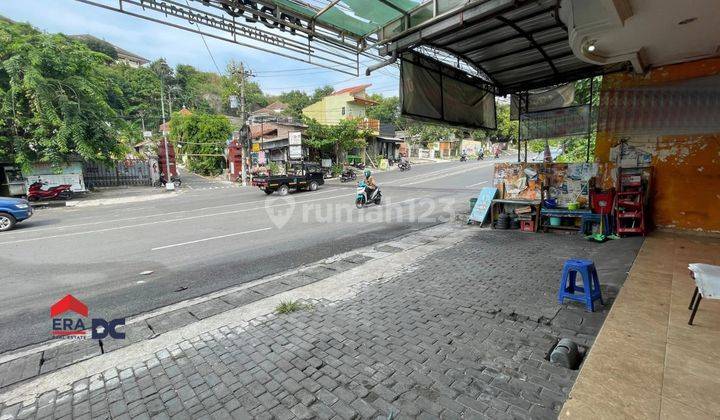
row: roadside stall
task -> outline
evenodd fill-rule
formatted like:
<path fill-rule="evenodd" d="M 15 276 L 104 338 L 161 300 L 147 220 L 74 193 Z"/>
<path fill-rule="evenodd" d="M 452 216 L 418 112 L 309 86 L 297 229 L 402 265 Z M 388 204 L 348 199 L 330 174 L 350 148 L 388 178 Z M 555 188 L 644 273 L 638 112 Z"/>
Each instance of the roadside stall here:
<path fill-rule="evenodd" d="M 491 227 L 501 229 L 521 229 L 529 232 L 559 230 L 576 231 L 583 235 L 646 234 L 648 225 L 645 219 L 648 186 L 653 168 L 624 168 L 612 163 L 500 163 L 495 165 L 493 184 L 500 196 L 492 200 L 490 207 Z"/>

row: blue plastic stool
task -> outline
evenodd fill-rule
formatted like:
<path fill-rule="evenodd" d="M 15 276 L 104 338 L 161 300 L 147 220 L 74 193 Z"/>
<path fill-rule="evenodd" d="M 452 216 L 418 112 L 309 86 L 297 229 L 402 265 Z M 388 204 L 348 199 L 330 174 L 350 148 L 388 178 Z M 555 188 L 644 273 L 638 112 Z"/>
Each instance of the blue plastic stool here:
<path fill-rule="evenodd" d="M 584 303 L 587 310 L 594 313 L 594 301 L 598 300 L 604 305 L 602 298 L 598 276 L 593 261 L 589 260 L 575 259 L 570 259 L 564 263 L 560 287 L 558 293 L 558 300 L 561 305 L 564 301 L 564 299 L 568 299 Z M 576 285 L 577 276 L 578 272 L 582 276 L 583 286 Z"/>

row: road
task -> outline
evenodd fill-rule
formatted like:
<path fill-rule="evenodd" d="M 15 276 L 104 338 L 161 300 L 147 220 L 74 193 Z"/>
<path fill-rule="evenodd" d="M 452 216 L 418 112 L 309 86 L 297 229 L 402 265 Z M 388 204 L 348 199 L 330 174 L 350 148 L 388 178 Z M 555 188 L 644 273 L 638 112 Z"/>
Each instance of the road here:
<path fill-rule="evenodd" d="M 50 339 L 49 307 L 68 293 L 87 303 L 91 317 L 127 317 L 239 284 L 410 232 L 454 217 L 453 212 L 468 205 L 468 199 L 476 195 L 479 189 L 490 184 L 494 160 L 415 165 L 409 172 L 390 171 L 376 176 L 384 195 L 383 205 L 356 209 L 354 205 L 355 184 L 328 183 L 315 192 L 302 192 L 283 197 L 277 195 L 267 196 L 257 188 L 229 186 L 221 183 L 187 181 L 178 195 L 167 199 L 122 205 L 38 210 L 35 216 L 12 231 L 0 235 L 0 282 L 4 286 L 0 291 L 0 353 Z"/>

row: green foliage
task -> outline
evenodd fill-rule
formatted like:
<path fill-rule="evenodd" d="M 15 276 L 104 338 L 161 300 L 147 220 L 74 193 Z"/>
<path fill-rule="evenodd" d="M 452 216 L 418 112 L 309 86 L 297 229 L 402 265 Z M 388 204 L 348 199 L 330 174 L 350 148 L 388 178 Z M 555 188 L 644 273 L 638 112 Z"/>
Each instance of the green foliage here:
<path fill-rule="evenodd" d="M 287 104 L 288 106 L 286 113 L 295 118 L 300 119 L 302 118 L 302 109 L 313 103 L 312 99 L 304 92 L 299 90 L 291 90 L 291 91 L 282 93 L 278 95 L 277 100 Z"/>
<path fill-rule="evenodd" d="M 390 123 L 394 125 L 398 125 L 398 119 L 400 115 L 400 109 L 399 98 L 394 96 L 386 98 L 379 94 L 374 94 L 369 97 L 378 104 L 373 106 L 367 110 L 367 118 L 377 119 L 384 123 Z"/>
<path fill-rule="evenodd" d="M 59 164 L 76 155 L 89 160 L 107 161 L 128 151 L 118 140 L 114 125 L 116 114 L 110 103 L 113 96 L 118 94 L 117 86 L 104 70 L 106 56 L 64 36 L 40 33 L 28 25 L 0 21 L 0 148 L 4 157 L 26 167 L 31 163 L 37 161 Z"/>
<path fill-rule="evenodd" d="M 235 113 L 240 110 L 231 110 L 229 107 L 229 97 L 233 95 L 240 96 L 241 90 L 242 75 L 239 72 L 235 73 L 231 70 L 240 68 L 240 64 L 231 59 L 227 66 L 227 75 L 222 77 L 222 91 L 223 111 Z M 268 105 L 268 98 L 262 92 L 258 84 L 245 78 L 244 84 L 245 96 L 246 112 L 264 107 Z"/>
<path fill-rule="evenodd" d="M 406 130 L 412 137 L 407 141 L 411 144 L 418 144 L 425 148 L 427 148 L 430 144 L 441 141 L 445 141 L 451 138 L 453 134 L 453 129 L 446 126 L 416 122 L 408 126 Z"/>
<path fill-rule="evenodd" d="M 476 141 L 482 141 L 486 139 L 488 135 L 485 130 L 474 130 L 470 132 L 470 134 L 471 138 Z"/>
<path fill-rule="evenodd" d="M 89 49 L 103 54 L 109 57 L 110 59 L 115 60 L 118 58 L 117 50 L 109 43 L 100 39 L 79 37 L 78 40 L 82 43 L 86 45 Z"/>
<path fill-rule="evenodd" d="M 313 308 L 311 304 L 304 304 L 298 301 L 287 300 L 281 301 L 279 305 L 275 308 L 275 312 L 279 314 L 286 314 L 294 312 L 301 310 L 309 310 Z"/>
<path fill-rule="evenodd" d="M 348 119 L 342 120 L 336 125 L 325 125 L 318 123 L 315 119 L 305 118 L 305 123 L 308 127 L 304 133 L 305 139 L 305 143 L 309 146 L 322 151 L 331 152 L 335 155 L 336 162 L 340 160 L 341 154 L 349 151 L 355 148 L 360 148 L 365 147 L 366 143 L 365 138 L 371 134 L 370 130 L 365 129 L 360 126 L 360 121 L 356 119 Z"/>
<path fill-rule="evenodd" d="M 518 121 L 510 121 L 510 108 L 509 104 L 498 104 L 497 109 L 497 129 L 495 134 L 499 138 L 513 140 L 517 139 L 518 129 Z"/>
<path fill-rule="evenodd" d="M 216 175 L 221 173 L 224 160 L 222 154 L 227 138 L 232 134 L 232 127 L 228 119 L 224 116 L 198 113 L 183 116 L 180 112 L 173 114 L 170 123 L 170 138 L 177 144 L 182 144 L 181 148 L 177 149 L 180 153 L 189 155 L 188 160 L 188 166 L 191 171 L 206 175 Z"/>
<path fill-rule="evenodd" d="M 310 99 L 310 104 L 318 102 L 323 99 L 323 98 L 332 94 L 335 90 L 332 86 L 328 85 L 325 86 L 320 88 L 315 89 Z"/>
<path fill-rule="evenodd" d="M 179 64 L 175 70 L 177 85 L 179 87 L 177 99 L 187 108 L 207 113 L 220 113 L 226 108 L 227 98 L 223 76 L 213 73 L 200 71 L 189 65 Z"/>
<path fill-rule="evenodd" d="M 337 164 L 333 164 L 331 169 L 331 173 L 333 176 L 337 176 L 343 173 L 344 165 L 340 163 L 335 163 Z"/>

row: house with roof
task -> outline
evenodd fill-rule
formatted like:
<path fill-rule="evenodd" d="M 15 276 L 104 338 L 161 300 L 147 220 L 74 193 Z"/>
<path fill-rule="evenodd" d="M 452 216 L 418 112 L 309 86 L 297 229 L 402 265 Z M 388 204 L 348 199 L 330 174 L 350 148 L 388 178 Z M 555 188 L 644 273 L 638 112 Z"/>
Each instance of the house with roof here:
<path fill-rule="evenodd" d="M 370 83 L 346 88 L 336 91 L 319 101 L 308 106 L 303 109 L 303 115 L 325 125 L 335 125 L 344 119 L 361 119 L 367 128 L 376 134 L 379 130 L 379 120 L 368 119 L 366 115 L 366 109 L 377 104 L 369 98 L 365 90 L 372 85 Z"/>
<path fill-rule="evenodd" d="M 149 60 L 106 41 L 89 34 L 81 34 L 77 35 L 72 35 L 69 37 L 88 43 L 106 44 L 115 50 L 117 57 L 114 62 L 120 64 L 125 64 L 133 68 L 137 68 L 149 63 Z"/>
<path fill-rule="evenodd" d="M 367 109 L 378 104 L 368 97 L 366 90 L 371 84 L 364 84 L 338 90 L 319 101 L 308 106 L 303 109 L 303 115 L 325 125 L 335 125 L 344 119 L 357 119 L 361 121 L 361 126 L 369 130 L 371 134 L 367 139 L 367 145 L 364 150 L 351 151 L 347 158 L 352 161 L 369 159 L 376 161 L 378 156 L 388 159 L 397 159 L 403 151 L 404 141 L 394 136 L 394 127 L 382 126 L 379 120 L 367 118 Z"/>
<path fill-rule="evenodd" d="M 292 118 L 283 116 L 289 106 L 288 104 L 282 102 L 276 101 L 267 106 L 251 112 L 248 120 L 249 124 L 265 122 L 273 122 L 282 119 L 287 120 Z"/>
<path fill-rule="evenodd" d="M 290 137 L 290 133 L 295 132 L 305 133 L 307 126 L 298 122 L 288 121 L 284 119 L 279 119 L 276 121 L 272 121 L 250 124 L 253 160 L 263 164 L 270 162 L 286 162 L 291 160 L 289 155 Z M 307 150 L 303 150 L 303 156 L 308 155 Z"/>

